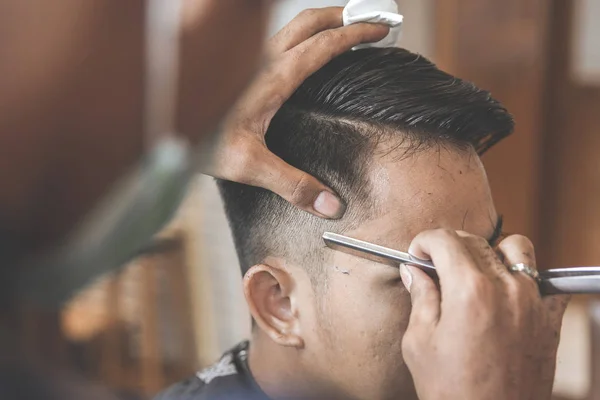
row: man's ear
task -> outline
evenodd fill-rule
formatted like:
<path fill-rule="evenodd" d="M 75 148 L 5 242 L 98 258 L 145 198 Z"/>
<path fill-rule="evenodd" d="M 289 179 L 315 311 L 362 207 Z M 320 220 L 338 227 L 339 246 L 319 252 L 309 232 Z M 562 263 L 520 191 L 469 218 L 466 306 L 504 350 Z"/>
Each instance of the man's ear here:
<path fill-rule="evenodd" d="M 294 290 L 295 282 L 291 275 L 283 267 L 259 264 L 251 267 L 246 273 L 243 280 L 244 292 L 249 309 L 257 325 L 275 342 L 280 345 L 301 348 L 304 344 L 301 333 L 297 310 L 294 309 L 294 303 L 290 298 Z"/>

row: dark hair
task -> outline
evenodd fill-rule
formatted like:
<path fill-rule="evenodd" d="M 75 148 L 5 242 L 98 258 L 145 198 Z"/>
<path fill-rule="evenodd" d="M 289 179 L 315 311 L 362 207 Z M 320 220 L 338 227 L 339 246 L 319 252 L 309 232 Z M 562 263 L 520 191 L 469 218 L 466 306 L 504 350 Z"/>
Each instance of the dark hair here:
<path fill-rule="evenodd" d="M 311 255 L 320 254 L 321 235 L 327 228 L 339 232 L 367 217 L 377 209 L 369 195 L 369 183 L 365 177 L 377 143 L 392 140 L 409 144 L 403 147 L 414 151 L 434 145 L 454 146 L 458 149 L 472 147 L 480 154 L 513 131 L 513 120 L 504 107 L 491 97 L 490 93 L 440 70 L 424 57 L 399 48 L 371 48 L 348 52 L 336 58 L 306 80 L 275 115 L 266 134 L 266 143 L 269 149 L 288 163 L 313 175 L 336 191 L 348 205 L 345 216 L 340 221 L 326 221 L 296 209 L 281 198 L 267 190 L 227 181 L 218 181 L 243 272 L 269 255 L 290 258 L 308 268 L 319 262 Z"/>

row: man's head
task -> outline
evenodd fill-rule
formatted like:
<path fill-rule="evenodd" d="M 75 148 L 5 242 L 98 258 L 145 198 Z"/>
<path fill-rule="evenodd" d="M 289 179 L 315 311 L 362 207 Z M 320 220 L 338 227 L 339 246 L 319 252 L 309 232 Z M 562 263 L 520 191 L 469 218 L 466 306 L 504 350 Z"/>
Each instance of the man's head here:
<path fill-rule="evenodd" d="M 383 399 L 411 393 L 412 386 L 401 356 L 401 339 L 408 320 L 410 301 L 400 281 L 398 270 L 327 249 L 321 239 L 322 232 L 329 230 L 402 250 L 406 249 L 412 238 L 422 230 L 440 227 L 467 231 L 490 238 L 497 232 L 498 220 L 483 167 L 478 156 L 513 130 L 512 117 L 486 92 L 441 71 L 424 58 L 401 49 L 366 49 L 341 55 L 308 79 L 275 115 L 266 136 L 267 147 L 287 162 L 315 176 L 338 192 L 348 206 L 345 216 L 339 221 L 325 221 L 299 210 L 267 190 L 224 181 L 219 182 L 243 272 L 246 298 L 258 327 L 255 337 L 265 339 L 279 350 L 291 349 L 285 358 L 300 380 L 331 396 L 338 395 L 360 398 Z"/>

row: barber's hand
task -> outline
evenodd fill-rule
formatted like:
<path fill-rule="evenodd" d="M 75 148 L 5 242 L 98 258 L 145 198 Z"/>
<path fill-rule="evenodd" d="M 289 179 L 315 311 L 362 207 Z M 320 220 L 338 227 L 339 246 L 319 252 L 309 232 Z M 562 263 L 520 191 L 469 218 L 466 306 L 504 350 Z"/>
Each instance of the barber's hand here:
<path fill-rule="evenodd" d="M 333 191 L 308 174 L 291 166 L 275 155 L 266 147 L 264 136 L 272 118 L 279 108 L 294 92 L 304 80 L 338 55 L 361 43 L 378 41 L 387 34 L 388 28 L 380 25 L 358 24 L 342 27 L 342 7 L 305 10 L 271 39 L 267 47 L 269 61 L 234 109 L 226 123 L 214 156 L 214 163 L 206 173 L 216 177 L 269 189 L 301 209 L 325 218 L 340 218 L 345 210 L 345 206 Z"/>
<path fill-rule="evenodd" d="M 435 230 L 425 232 L 414 238 L 409 251 L 413 256 L 434 260 L 440 280 L 440 288 L 425 274 L 414 267 L 401 267 L 402 280 L 411 292 L 412 310 L 409 325 L 402 342 L 404 359 L 412 374 L 420 400 L 454 399 L 467 400 L 535 400 L 550 399 L 551 395 L 561 323 L 568 300 L 566 296 L 541 297 L 536 282 L 524 273 L 511 273 L 506 267 L 520 262 L 535 268 L 534 249 L 530 241 L 522 236 L 510 236 L 500 243 L 497 254 L 484 239 L 461 232 Z"/>

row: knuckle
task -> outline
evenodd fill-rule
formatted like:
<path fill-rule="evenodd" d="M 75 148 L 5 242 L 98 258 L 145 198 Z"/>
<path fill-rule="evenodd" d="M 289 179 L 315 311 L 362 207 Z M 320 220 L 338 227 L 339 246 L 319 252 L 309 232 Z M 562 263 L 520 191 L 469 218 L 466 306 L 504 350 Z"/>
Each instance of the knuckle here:
<path fill-rule="evenodd" d="M 432 236 L 440 240 L 446 241 L 444 240 L 446 240 L 459 238 L 455 231 L 449 229 L 441 228 L 440 229 L 436 229 L 431 232 Z"/>
<path fill-rule="evenodd" d="M 515 234 L 516 235 L 511 235 L 504 239 L 501 243 L 501 248 L 506 249 L 512 248 L 519 249 L 523 251 L 534 251 L 534 246 L 531 240 L 527 237 L 523 235 Z"/>
<path fill-rule="evenodd" d="M 301 61 L 310 56 L 311 52 L 314 50 L 307 46 L 300 46 L 296 48 L 295 48 L 291 54 L 291 61 L 294 65 L 298 65 Z"/>
<path fill-rule="evenodd" d="M 296 19 L 301 20 L 308 20 L 316 18 L 319 14 L 319 10 L 315 8 L 309 8 L 300 12 L 296 18 Z"/>
<path fill-rule="evenodd" d="M 517 234 L 513 235 L 511 237 L 512 239 L 520 243 L 522 245 L 528 246 L 533 248 L 534 246 L 531 240 L 527 237 L 523 235 Z"/>
<path fill-rule="evenodd" d="M 470 238 L 477 246 L 481 248 L 481 247 L 490 248 L 489 243 L 486 239 L 480 236 L 472 235 Z"/>
<path fill-rule="evenodd" d="M 425 230 L 416 235 L 411 246 L 414 245 L 418 246 L 427 243 L 429 247 L 433 248 L 435 247 L 442 248 L 449 247 L 464 246 L 464 244 L 459 241 L 459 238 L 455 231 L 447 229 L 439 228 L 437 229 Z"/>
<path fill-rule="evenodd" d="M 343 41 L 344 37 L 344 33 L 339 30 L 328 30 L 319 34 L 319 44 L 323 46 L 328 46 L 332 43 L 339 43 Z"/>
<path fill-rule="evenodd" d="M 428 242 L 437 246 L 442 246 L 447 244 L 450 242 L 456 242 L 459 238 L 456 232 L 448 229 L 438 228 L 424 231 L 420 233 L 414 238 L 414 242 L 418 243 L 421 242 Z"/>
<path fill-rule="evenodd" d="M 472 246 L 477 247 L 486 246 L 484 247 L 489 247 L 489 245 L 488 241 L 484 238 L 480 236 L 476 235 L 464 231 L 460 231 L 456 233 L 464 242 Z"/>
<path fill-rule="evenodd" d="M 292 190 L 289 196 L 289 201 L 294 204 L 302 206 L 309 206 L 312 199 L 308 199 L 306 194 L 310 187 L 310 180 L 307 174 L 303 174 L 300 179 L 295 182 Z"/>
<path fill-rule="evenodd" d="M 483 238 L 478 236 L 472 235 L 468 235 L 470 236 L 464 237 L 462 239 L 466 245 L 473 250 L 480 250 L 491 249 L 488 242 Z"/>

